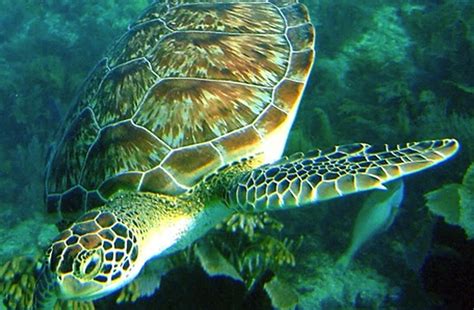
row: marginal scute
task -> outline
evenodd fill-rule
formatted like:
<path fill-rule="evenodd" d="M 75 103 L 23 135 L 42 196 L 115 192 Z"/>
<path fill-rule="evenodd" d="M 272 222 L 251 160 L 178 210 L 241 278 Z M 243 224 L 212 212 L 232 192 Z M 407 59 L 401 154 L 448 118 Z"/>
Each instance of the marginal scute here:
<path fill-rule="evenodd" d="M 262 143 L 261 139 L 254 127 L 250 126 L 244 129 L 234 132 L 219 139 L 213 142 L 213 145 L 215 145 L 223 155 L 226 162 L 232 162 L 252 152 L 252 150 L 259 148 Z"/>
<path fill-rule="evenodd" d="M 269 2 L 274 4 L 275 5 L 279 7 L 283 7 L 294 4 L 298 3 L 298 0 L 269 0 Z"/>
<path fill-rule="evenodd" d="M 108 198 L 112 195 L 120 190 L 129 191 L 136 191 L 139 183 L 143 173 L 131 172 L 126 173 L 120 174 L 108 179 L 99 187 L 99 191 L 104 198 Z"/>
<path fill-rule="evenodd" d="M 164 25 L 163 21 L 156 20 L 144 24 L 135 26 L 128 31 L 115 45 L 108 54 L 108 64 L 110 67 L 114 67 L 119 64 L 122 64 L 131 60 L 147 56 L 153 53 L 154 50 L 162 37 L 170 32 Z"/>
<path fill-rule="evenodd" d="M 297 3 L 296 4 L 290 5 L 282 8 L 281 11 L 285 17 L 287 24 L 289 27 L 293 27 L 301 24 L 309 22 L 309 14 L 307 9 L 303 4 Z"/>
<path fill-rule="evenodd" d="M 79 183 L 81 170 L 85 162 L 87 151 L 97 135 L 98 129 L 95 125 L 91 109 L 85 109 L 74 121 L 67 130 L 62 141 L 57 148 L 54 156 L 50 164 L 48 184 L 48 193 L 61 193 L 71 188 Z"/>
<path fill-rule="evenodd" d="M 68 213 L 72 213 L 78 211 L 83 211 L 85 207 L 85 199 L 86 193 L 83 189 L 79 187 L 75 187 L 75 188 L 65 193 L 62 198 L 61 203 L 61 212 Z"/>
<path fill-rule="evenodd" d="M 146 9 L 136 21 L 132 24 L 131 24 L 129 28 L 132 28 L 140 24 L 149 22 L 153 20 L 155 20 L 161 17 L 168 12 L 168 7 L 166 3 L 157 1 L 155 3 Z"/>
<path fill-rule="evenodd" d="M 90 150 L 85 167 L 83 178 L 83 185 L 88 189 L 96 189 L 104 180 L 124 171 L 145 171 L 157 166 L 168 152 L 168 147 L 148 132 L 134 125 L 130 122 L 124 122 L 114 126 L 108 127 L 101 132 L 98 139 Z"/>
<path fill-rule="evenodd" d="M 162 167 L 158 167 L 144 174 L 143 180 L 141 184 L 140 191 L 149 192 L 153 192 L 171 195 L 177 195 L 185 192 L 187 189 L 182 187 L 173 180 L 165 171 Z"/>
<path fill-rule="evenodd" d="M 120 121 L 131 118 L 135 112 L 142 98 L 150 87 L 154 84 L 157 77 L 151 71 L 147 62 L 142 59 L 139 59 L 134 61 L 118 66 L 109 72 L 104 79 L 101 85 L 100 90 L 97 95 L 97 99 L 108 104 L 95 105 L 93 108 L 98 122 L 101 127 Z"/>
<path fill-rule="evenodd" d="M 311 23 L 307 23 L 296 27 L 288 29 L 287 34 L 293 51 L 299 51 L 307 49 L 313 49 L 314 39 L 315 33 L 314 28 Z"/>
<path fill-rule="evenodd" d="M 88 192 L 86 200 L 86 210 L 90 210 L 91 209 L 96 208 L 105 204 L 106 200 L 102 198 L 101 197 L 97 192 L 98 191 L 91 191 L 89 192 Z"/>
<path fill-rule="evenodd" d="M 65 124 L 67 124 L 74 120 L 87 106 L 91 107 L 96 105 L 96 95 L 99 90 L 99 87 L 103 79 L 109 70 L 107 66 L 107 60 L 108 59 L 104 58 L 96 65 L 82 85 L 80 89 L 77 97 L 72 107 L 68 113 Z"/>
<path fill-rule="evenodd" d="M 305 83 L 307 77 L 311 68 L 312 63 L 314 58 L 314 52 L 311 48 L 300 52 L 294 53 L 293 52 L 291 56 L 290 67 L 286 76 L 286 78 L 292 79 L 302 83 Z"/>
<path fill-rule="evenodd" d="M 284 123 L 287 118 L 287 114 L 276 108 L 272 106 L 270 106 L 267 111 L 266 110 L 255 124 L 255 126 L 260 133 L 264 136 L 278 129 Z"/>
<path fill-rule="evenodd" d="M 167 25 L 174 29 L 179 31 L 186 30 L 215 31 L 231 33 L 255 33 L 260 34 L 283 33 L 285 28 L 285 23 L 278 11 L 275 7 L 268 3 L 253 4 L 239 3 L 220 4 L 210 3 L 202 3 L 200 4 L 190 4 L 183 6 L 178 6 L 170 10 L 171 19 L 166 17 Z"/>
<path fill-rule="evenodd" d="M 164 162 L 162 166 L 174 176 L 179 183 L 188 186 L 194 185 L 199 179 L 215 170 L 224 163 L 222 163 L 219 154 L 216 149 L 209 144 L 205 144 L 178 150 L 172 153 Z"/>
<path fill-rule="evenodd" d="M 295 109 L 298 103 L 304 89 L 304 84 L 289 80 L 284 79 L 277 88 L 275 92 L 274 103 L 275 106 L 288 113 L 289 113 Z"/>

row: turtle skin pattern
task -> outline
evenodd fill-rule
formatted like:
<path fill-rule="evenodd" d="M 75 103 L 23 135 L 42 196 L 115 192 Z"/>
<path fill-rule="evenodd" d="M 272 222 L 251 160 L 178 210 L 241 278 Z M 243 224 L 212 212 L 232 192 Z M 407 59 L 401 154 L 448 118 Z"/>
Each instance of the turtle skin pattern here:
<path fill-rule="evenodd" d="M 248 212 L 276 210 L 285 208 L 299 207 L 353 193 L 376 189 L 386 189 L 383 184 L 399 178 L 428 168 L 446 160 L 455 154 L 459 147 L 458 141 L 451 139 L 444 139 L 409 143 L 395 146 L 384 145 L 378 147 L 363 143 L 359 143 L 337 146 L 327 151 L 316 150 L 307 154 L 297 153 L 288 158 L 283 158 L 275 163 L 254 169 L 243 176 L 232 185 L 228 192 L 228 200 L 234 205 Z"/>
<path fill-rule="evenodd" d="M 168 0 L 153 3 L 114 45 L 92 71 L 82 87 L 59 133 L 58 141 L 48 162 L 46 177 L 46 192 L 48 211 L 64 215 L 81 213 L 102 204 L 118 191 L 142 191 L 173 195 L 177 195 L 188 191 L 207 175 L 230 163 L 265 151 L 265 143 L 271 135 L 292 122 L 314 58 L 314 30 L 305 7 L 293 0 L 260 2 L 190 2 Z M 283 144 L 287 137 L 283 132 L 279 143 Z"/>

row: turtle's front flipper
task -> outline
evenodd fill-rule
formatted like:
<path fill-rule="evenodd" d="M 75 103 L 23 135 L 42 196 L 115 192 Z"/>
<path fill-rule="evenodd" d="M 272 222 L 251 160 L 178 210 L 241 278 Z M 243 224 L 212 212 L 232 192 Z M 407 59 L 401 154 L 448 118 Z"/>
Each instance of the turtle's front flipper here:
<path fill-rule="evenodd" d="M 362 143 L 338 146 L 329 151 L 315 151 L 302 155 L 298 155 L 283 159 L 276 163 L 258 168 L 246 173 L 236 180 L 228 192 L 231 205 L 250 211 L 260 211 L 296 207 L 353 193 L 374 189 L 385 189 L 383 184 L 406 175 L 429 168 L 449 158 L 455 154 L 459 146 L 458 142 L 453 139 L 445 139 L 391 146 L 385 145 L 379 148 Z"/>

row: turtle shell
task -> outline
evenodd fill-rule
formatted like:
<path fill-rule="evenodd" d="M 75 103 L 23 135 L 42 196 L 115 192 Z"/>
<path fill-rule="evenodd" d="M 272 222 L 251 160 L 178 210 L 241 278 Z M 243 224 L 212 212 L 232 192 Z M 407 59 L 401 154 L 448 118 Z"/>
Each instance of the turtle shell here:
<path fill-rule="evenodd" d="M 313 61 L 314 30 L 305 7 L 293 0 L 272 0 L 268 2 L 210 2 L 170 0 L 152 4 L 115 44 L 93 70 L 82 87 L 60 131 L 60 138 L 53 151 L 47 166 L 46 191 L 48 210 L 62 213 L 83 211 L 101 204 L 119 190 L 156 192 L 171 195 L 176 195 L 187 191 L 204 177 L 226 164 L 257 153 L 264 153 L 267 161 L 275 160 L 281 154 Z"/>

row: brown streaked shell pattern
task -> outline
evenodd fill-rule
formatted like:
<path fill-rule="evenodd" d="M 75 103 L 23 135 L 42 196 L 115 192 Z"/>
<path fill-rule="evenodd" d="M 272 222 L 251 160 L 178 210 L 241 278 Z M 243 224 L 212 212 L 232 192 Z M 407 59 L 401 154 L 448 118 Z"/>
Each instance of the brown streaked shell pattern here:
<path fill-rule="evenodd" d="M 307 9 L 295 0 L 245 1 L 213 0 L 162 0 L 151 5 L 129 28 L 94 69 L 84 84 L 62 128 L 62 135 L 51 155 L 47 169 L 46 192 L 49 211 L 67 213 L 87 210 L 101 204 L 118 191 L 144 191 L 175 195 L 185 192 L 206 176 L 224 165 L 254 154 L 261 149 L 266 138 L 292 117 L 301 97 L 314 57 L 314 29 L 309 20 Z"/>

